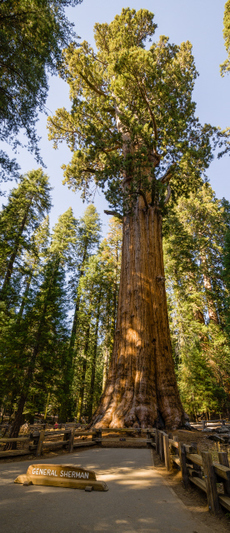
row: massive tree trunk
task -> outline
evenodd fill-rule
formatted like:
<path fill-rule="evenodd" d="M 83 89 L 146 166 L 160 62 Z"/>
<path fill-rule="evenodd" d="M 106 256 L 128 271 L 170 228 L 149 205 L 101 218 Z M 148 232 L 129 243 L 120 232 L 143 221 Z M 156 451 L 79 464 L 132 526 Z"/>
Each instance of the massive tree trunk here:
<path fill-rule="evenodd" d="M 157 425 L 161 427 L 176 428 L 184 424 L 184 414 L 177 387 L 173 361 L 168 319 L 164 273 L 162 243 L 162 219 L 159 207 L 146 207 L 142 197 L 139 197 L 133 215 L 124 216 L 122 260 L 117 322 L 113 352 L 106 386 L 98 409 L 93 417 L 93 424 L 98 427 L 144 427 Z"/>

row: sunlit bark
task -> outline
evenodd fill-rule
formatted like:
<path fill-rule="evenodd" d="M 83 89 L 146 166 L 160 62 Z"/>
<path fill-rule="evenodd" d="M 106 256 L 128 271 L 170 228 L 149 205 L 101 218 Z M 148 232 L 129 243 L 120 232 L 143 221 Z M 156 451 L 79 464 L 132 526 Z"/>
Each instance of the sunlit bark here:
<path fill-rule="evenodd" d="M 117 323 L 113 353 L 106 387 L 99 407 L 92 422 L 99 427 L 124 427 L 138 426 L 144 427 L 157 425 L 175 428 L 183 424 L 184 415 L 177 388 L 173 362 L 167 311 L 162 246 L 162 221 L 159 207 L 149 207 L 146 212 L 144 200 L 140 196 L 134 214 L 124 217 L 122 261 Z"/>

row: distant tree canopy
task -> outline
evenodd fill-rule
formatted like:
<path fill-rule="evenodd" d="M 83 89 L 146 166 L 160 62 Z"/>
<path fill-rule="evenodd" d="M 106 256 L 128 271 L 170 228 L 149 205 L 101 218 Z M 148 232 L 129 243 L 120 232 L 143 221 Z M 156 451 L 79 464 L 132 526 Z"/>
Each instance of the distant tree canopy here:
<path fill-rule="evenodd" d="M 225 7 L 223 23 L 224 23 L 223 33 L 225 44 L 225 46 L 228 56 L 224 63 L 221 66 L 221 74 L 223 75 L 230 70 L 230 0 L 227 0 Z"/>
<path fill-rule="evenodd" d="M 91 417 L 97 405 L 104 386 L 113 344 L 119 281 L 121 234 L 121 224 L 112 218 L 108 237 L 101 242 L 101 224 L 99 216 L 93 204 L 88 206 L 83 216 L 76 220 L 71 207 L 61 215 L 50 233 L 48 215 L 51 205 L 49 178 L 40 168 L 29 172 L 20 178 L 19 184 L 11 192 L 0 214 L 0 412 L 7 412 L 14 420 L 10 435 L 17 435 L 25 415 L 30 422 L 37 412 L 44 412 L 44 417 L 58 414 L 60 421 L 79 419 L 83 416 Z"/>
<path fill-rule="evenodd" d="M 218 200 L 209 184 L 205 183 L 196 193 L 190 194 L 188 198 L 181 198 L 177 205 L 170 206 L 164 224 L 164 238 L 165 270 L 171 335 L 178 383 L 183 405 L 187 413 L 194 418 L 203 411 L 211 413 L 227 412 L 230 405 L 229 387 L 230 367 L 229 321 L 229 245 L 228 241 L 230 218 L 230 204 L 225 200 Z"/>
<path fill-rule="evenodd" d="M 74 36 L 72 25 L 65 16 L 64 8 L 68 6 L 75 6 L 83 0 L 20 0 L 1 0 L 0 7 L 0 140 L 9 142 L 15 148 L 19 143 L 17 136 L 21 129 L 25 131 L 28 138 L 30 150 L 37 152 L 37 141 L 35 127 L 38 111 L 43 111 L 48 91 L 48 72 L 55 73 L 60 60 L 62 48 L 66 46 Z M 17 164 L 11 161 L 5 153 L 0 150 L 0 161 L 3 171 L 3 177 L 7 177 L 8 173 L 17 170 Z"/>

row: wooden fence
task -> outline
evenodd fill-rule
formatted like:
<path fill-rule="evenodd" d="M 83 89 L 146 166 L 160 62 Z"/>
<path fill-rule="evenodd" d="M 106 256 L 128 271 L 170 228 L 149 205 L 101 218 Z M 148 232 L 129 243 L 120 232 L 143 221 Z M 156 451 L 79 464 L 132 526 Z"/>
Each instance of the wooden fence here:
<path fill-rule="evenodd" d="M 34 454 L 37 458 L 47 451 L 62 448 L 71 453 L 75 448 L 105 444 L 109 442 L 109 445 L 119 445 L 119 439 L 124 445 L 124 441 L 133 446 L 138 445 L 146 445 L 154 447 L 161 460 L 165 465 L 166 469 L 169 471 L 175 467 L 180 469 L 184 486 L 187 488 L 190 483 L 196 486 L 206 493 L 209 509 L 215 514 L 219 512 L 221 506 L 230 511 L 230 470 L 227 452 L 218 452 L 218 462 L 213 461 L 211 453 L 204 451 L 199 453 L 196 444 L 188 445 L 179 442 L 177 437 L 170 438 L 168 434 L 163 431 L 155 429 L 113 429 L 109 428 L 105 429 L 82 430 L 72 427 L 68 428 L 59 430 L 47 430 L 35 431 L 29 435 L 11 439 L 6 437 L 0 438 L 0 445 L 5 446 L 10 444 L 18 447 L 18 449 L 4 450 L 0 451 L 0 457 L 9 457 L 15 455 L 19 455 Z"/>
<path fill-rule="evenodd" d="M 151 445 L 155 447 L 157 453 L 169 472 L 175 466 L 181 470 L 183 483 L 186 488 L 191 484 L 193 484 L 206 493 L 209 510 L 216 514 L 219 512 L 221 506 L 230 511 L 230 470 L 227 452 L 218 452 L 218 462 L 213 461 L 211 453 L 206 451 L 198 452 L 196 443 L 191 446 L 178 442 L 177 436 L 172 439 L 164 432 L 156 429 L 150 432 L 151 441 Z"/>
<path fill-rule="evenodd" d="M 0 438 L 0 457 L 4 458 L 15 456 L 33 454 L 38 457 L 47 451 L 63 448 L 67 450 L 69 453 L 73 452 L 74 448 L 92 446 L 100 444 L 106 444 L 109 437 L 109 444 L 112 445 L 121 441 L 125 441 L 129 444 L 138 445 L 142 445 L 151 444 L 151 441 L 148 430 L 130 429 L 94 429 L 90 431 L 78 429 L 70 426 L 66 429 L 56 430 L 37 430 L 25 436 L 20 436 L 16 438 L 10 438 L 6 437 Z M 145 437 L 140 437 L 143 433 Z M 6 449 L 7 447 L 12 449 Z"/>
<path fill-rule="evenodd" d="M 67 450 L 68 452 L 72 452 L 75 447 L 91 446 L 97 444 L 93 440 L 89 440 L 90 435 L 92 438 L 92 432 L 77 432 L 74 428 L 55 430 L 47 430 L 35 431 L 26 436 L 20 436 L 16 438 L 10 438 L 6 437 L 0 438 L 0 458 L 6 457 L 4 458 L 15 456 L 33 454 L 38 457 L 44 452 L 62 448 Z"/>
<path fill-rule="evenodd" d="M 230 424 L 229 419 L 223 419 L 213 420 L 209 419 L 211 420 L 202 420 L 198 422 L 191 422 L 191 426 L 195 428 L 201 430 L 210 429 L 216 429 L 226 427 L 230 428 Z"/>

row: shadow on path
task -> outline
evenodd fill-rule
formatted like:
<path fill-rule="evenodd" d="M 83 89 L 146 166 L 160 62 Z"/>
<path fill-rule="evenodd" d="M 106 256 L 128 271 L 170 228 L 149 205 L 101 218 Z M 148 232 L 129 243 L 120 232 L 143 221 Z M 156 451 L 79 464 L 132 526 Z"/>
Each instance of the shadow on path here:
<path fill-rule="evenodd" d="M 0 464 L 0 524 L 2 533 L 145 533 L 213 533 L 209 528 L 195 520 L 168 486 L 163 482 L 162 478 L 152 465 L 151 451 L 147 449 L 110 449 L 93 448 L 80 453 L 73 453 L 67 457 L 60 456 L 53 459 L 43 459 L 14 463 Z M 37 463 L 62 464 L 73 464 L 95 470 L 98 479 L 106 482 L 109 488 L 109 492 L 89 492 L 64 488 L 36 486 L 25 486 L 14 484 L 14 479 L 20 474 L 26 473 L 28 465 Z"/>

